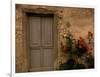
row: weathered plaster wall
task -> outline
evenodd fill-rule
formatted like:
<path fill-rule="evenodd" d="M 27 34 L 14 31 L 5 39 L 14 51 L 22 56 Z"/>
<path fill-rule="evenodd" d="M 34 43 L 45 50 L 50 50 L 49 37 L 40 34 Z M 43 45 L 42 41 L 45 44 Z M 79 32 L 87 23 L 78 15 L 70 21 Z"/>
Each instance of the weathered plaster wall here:
<path fill-rule="evenodd" d="M 41 12 L 46 13 L 49 11 L 52 13 L 52 12 L 58 16 L 57 30 L 58 34 L 58 56 L 57 60 L 56 60 L 54 65 L 55 69 L 58 68 L 60 62 L 64 62 L 67 58 L 66 55 L 63 54 L 60 49 L 60 42 L 63 41 L 62 35 L 63 35 L 68 31 L 69 31 L 74 35 L 76 39 L 80 37 L 80 36 L 84 36 L 82 37 L 86 38 L 86 35 L 88 31 L 89 31 L 93 32 L 94 28 L 94 9 L 90 8 L 81 8 L 65 7 L 55 7 L 43 6 L 39 6 L 23 5 L 16 5 L 16 72 L 24 72 L 26 71 L 27 73 L 28 69 L 27 53 L 26 49 L 25 51 L 24 34 L 24 27 L 22 21 L 23 23 L 23 11 L 21 10 L 26 9 L 28 10 L 31 9 L 35 10 L 35 12 L 43 11 Z"/>
<path fill-rule="evenodd" d="M 22 16 L 23 12 L 22 14 L 22 9 L 18 8 L 16 8 L 16 72 L 26 72 L 28 68 L 27 58 L 27 54 L 25 49 L 24 40 L 24 27 L 22 21 L 23 23 L 23 14 Z"/>

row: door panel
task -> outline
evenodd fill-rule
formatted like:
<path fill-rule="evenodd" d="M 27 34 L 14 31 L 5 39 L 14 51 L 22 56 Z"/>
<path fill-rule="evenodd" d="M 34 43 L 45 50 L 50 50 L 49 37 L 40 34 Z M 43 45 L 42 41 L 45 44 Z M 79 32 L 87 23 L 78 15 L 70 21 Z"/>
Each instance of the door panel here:
<path fill-rule="evenodd" d="M 42 17 L 41 23 L 42 27 L 42 45 L 46 47 L 47 46 L 52 46 L 53 41 L 52 36 L 53 38 L 52 31 L 52 23 L 53 25 L 52 19 L 54 18 L 50 17 L 49 18 L 47 17 Z"/>
<path fill-rule="evenodd" d="M 40 50 L 38 49 L 31 49 L 30 53 L 31 51 L 30 55 L 31 59 L 31 68 L 35 68 L 34 67 L 36 68 L 41 66 L 41 62 L 40 64 L 41 60 L 40 61 L 41 58 L 40 57 L 41 53 L 40 55 Z"/>
<path fill-rule="evenodd" d="M 40 46 L 40 17 L 37 17 L 34 16 L 30 17 L 30 46 L 36 46 L 34 47 Z"/>
<path fill-rule="evenodd" d="M 54 50 L 51 49 L 44 49 L 43 52 L 43 67 L 52 67 L 53 65 L 53 55 L 52 51 Z"/>

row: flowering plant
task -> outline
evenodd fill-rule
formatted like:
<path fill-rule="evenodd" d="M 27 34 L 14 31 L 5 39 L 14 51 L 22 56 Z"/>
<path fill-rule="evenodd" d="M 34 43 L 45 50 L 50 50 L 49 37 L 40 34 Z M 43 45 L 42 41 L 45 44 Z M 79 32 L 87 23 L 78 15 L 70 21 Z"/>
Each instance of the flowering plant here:
<path fill-rule="evenodd" d="M 63 45 L 62 41 L 61 44 L 61 51 L 66 54 L 67 54 L 69 59 L 64 63 L 62 63 L 59 67 L 60 70 L 64 70 L 65 68 L 65 70 L 70 69 L 78 69 L 93 68 L 94 67 L 94 63 L 93 48 L 93 33 L 92 32 L 88 32 L 87 40 L 89 42 L 86 42 L 86 40 L 82 37 L 80 35 L 79 39 L 76 40 L 70 32 L 69 31 L 65 37 L 65 35 L 62 37 L 66 39 L 66 45 Z"/>

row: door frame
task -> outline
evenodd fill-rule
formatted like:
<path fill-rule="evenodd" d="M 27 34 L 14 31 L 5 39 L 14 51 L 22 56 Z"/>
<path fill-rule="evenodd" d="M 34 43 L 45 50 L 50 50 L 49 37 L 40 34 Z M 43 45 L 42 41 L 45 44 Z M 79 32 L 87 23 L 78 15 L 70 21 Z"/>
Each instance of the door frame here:
<path fill-rule="evenodd" d="M 32 71 L 32 69 L 34 69 L 34 68 L 30 68 L 31 65 L 30 57 L 32 56 L 30 54 L 32 53 L 30 51 L 31 51 L 31 49 L 29 45 L 30 45 L 30 42 L 29 41 L 31 40 L 29 38 L 30 37 L 30 31 L 29 30 L 31 29 L 29 28 L 30 26 L 29 25 L 30 23 L 28 23 L 28 25 L 26 25 L 27 27 L 26 29 L 27 29 L 28 35 L 26 35 L 27 41 L 28 42 L 27 47 L 28 47 L 29 60 L 30 62 L 29 63 L 30 65 L 29 65 L 29 71 L 31 72 Z M 53 21 L 52 23 L 54 22 L 54 15 L 51 14 L 35 14 L 35 13 L 29 13 L 27 14 L 27 18 L 30 18 L 32 16 L 33 17 L 35 16 L 35 17 L 37 16 L 37 17 L 40 17 L 41 18 L 41 17 L 48 17 L 49 18 L 49 17 L 52 18 L 52 21 Z M 55 48 L 55 42 L 53 41 L 57 39 L 54 37 L 55 36 L 55 31 L 56 29 L 55 28 L 54 25 L 52 24 L 52 33 L 53 33 L 52 38 L 54 39 L 52 42 L 53 43 L 53 46 L 52 46 L 53 47 L 53 51 L 55 51 L 54 49 L 57 49 Z M 46 71 L 45 69 L 42 69 L 38 71 Z M 53 52 L 53 57 L 55 57 L 55 52 Z M 42 67 L 41 66 L 36 68 L 45 68 L 45 67 Z M 55 58 L 53 58 L 53 63 Z M 37 47 L 33 47 L 37 49 Z M 40 59 L 40 63 L 42 63 Z M 28 19 L 28 22 L 30 19 Z M 34 70 L 34 72 L 37 72 Z M 42 36 L 42 34 L 40 34 Z M 48 47 L 46 47 L 48 49 Z M 47 70 L 48 72 L 49 70 Z M 40 26 L 41 26 L 41 23 Z M 41 30 L 42 28 L 40 29 Z M 41 58 L 43 59 L 42 57 Z M 50 48 L 50 47 L 49 47 Z M 54 66 L 54 65 L 53 65 Z"/>
<path fill-rule="evenodd" d="M 21 25 L 23 29 L 22 31 L 23 35 L 23 52 L 24 52 L 22 56 L 25 56 L 25 61 L 26 59 L 25 63 L 26 61 L 26 66 L 25 67 L 23 66 L 20 67 L 22 68 L 20 72 L 28 72 L 30 67 L 29 63 L 30 65 L 30 58 L 28 50 L 29 51 L 28 45 L 27 47 L 28 43 L 28 40 L 27 35 L 28 31 L 27 33 L 27 24 L 28 26 L 27 22 L 28 24 L 27 19 L 28 21 L 27 13 L 43 14 L 48 14 L 46 15 L 51 14 L 53 14 L 53 19 L 54 17 L 53 21 L 54 19 L 53 23 L 54 21 L 53 25 L 55 30 L 54 34 L 55 33 L 54 39 L 55 37 L 54 42 L 54 52 L 55 50 L 54 56 L 55 54 L 54 60 L 55 58 L 55 61 L 58 56 L 58 30 L 57 32 L 58 19 L 59 17 L 54 9 L 52 10 L 48 10 L 48 8 L 41 7 L 37 8 L 31 8 L 35 6 L 33 5 L 25 5 L 24 3 L 24 6 L 19 4 L 16 4 L 16 7 L 20 8 L 22 13 L 22 18 L 21 16 L 22 20 L 22 23 L 21 21 L 22 25 Z M 16 72 L 18 72 L 17 69 Z M 22 69 L 25 68 L 27 69 Z"/>

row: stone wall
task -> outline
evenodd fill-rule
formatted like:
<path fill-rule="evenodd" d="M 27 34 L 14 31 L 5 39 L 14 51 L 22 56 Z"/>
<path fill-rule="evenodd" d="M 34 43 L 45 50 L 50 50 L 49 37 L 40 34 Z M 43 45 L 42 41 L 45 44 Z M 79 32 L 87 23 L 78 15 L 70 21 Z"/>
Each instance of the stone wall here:
<path fill-rule="evenodd" d="M 55 69 L 58 68 L 60 62 L 64 62 L 66 60 L 66 56 L 61 52 L 60 46 L 60 42 L 63 41 L 64 41 L 62 37 L 67 31 L 69 31 L 73 34 L 76 39 L 77 39 L 81 36 L 85 38 L 86 38 L 86 35 L 88 31 L 94 32 L 94 9 L 92 8 L 83 8 L 67 7 L 63 7 L 47 6 L 29 5 L 25 5 L 17 4 L 16 7 L 16 72 L 28 72 L 28 65 L 27 52 L 25 46 L 24 40 L 25 32 L 24 34 L 23 18 L 23 9 L 26 10 L 24 9 L 30 10 L 30 9 L 38 13 L 40 11 L 44 12 L 42 13 L 47 13 L 48 11 L 57 15 L 58 17 L 57 27 L 58 37 L 58 58 L 56 60 L 54 65 Z"/>

